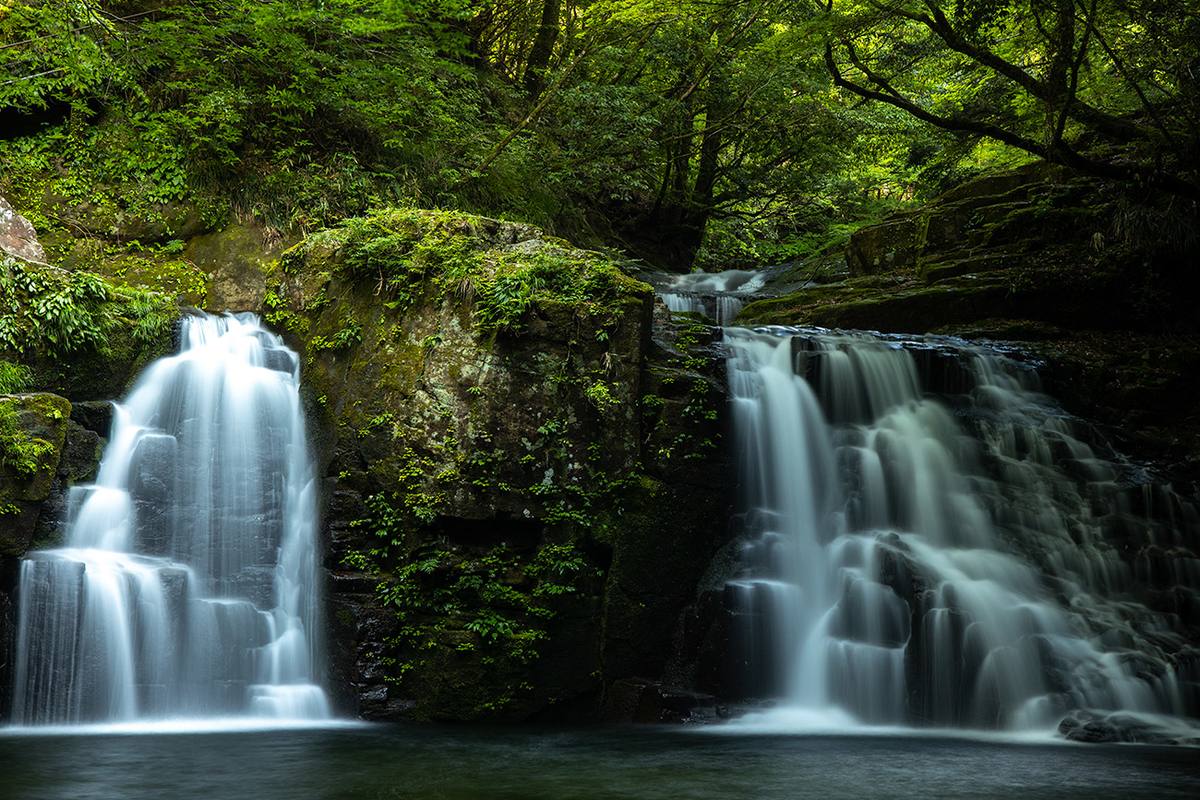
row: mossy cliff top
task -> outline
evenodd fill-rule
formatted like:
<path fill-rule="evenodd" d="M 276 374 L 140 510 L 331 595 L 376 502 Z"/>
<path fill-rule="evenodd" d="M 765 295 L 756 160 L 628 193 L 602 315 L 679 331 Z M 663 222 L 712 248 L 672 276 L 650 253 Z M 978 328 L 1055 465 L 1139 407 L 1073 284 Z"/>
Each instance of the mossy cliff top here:
<path fill-rule="evenodd" d="M 522 719 L 540 715 L 595 716 L 605 685 L 631 674 L 661 674 L 676 618 L 690 600 L 721 528 L 720 491 L 672 476 L 715 452 L 721 392 L 711 380 L 678 368 L 649 369 L 652 291 L 608 258 L 547 238 L 530 226 L 453 213 L 402 209 L 348 221 L 287 251 L 267 281 L 264 316 L 301 351 L 304 394 L 314 416 L 326 499 L 334 683 L 344 705 L 368 717 L 398 719 Z"/>
<path fill-rule="evenodd" d="M 781 324 L 870 329 L 898 333 L 923 333 L 995 319 L 1033 320 L 1076 329 L 1164 331 L 1194 334 L 1200 327 L 1193 299 L 1200 288 L 1196 267 L 1200 256 L 1195 204 L 1121 187 L 1044 164 L 1032 164 L 1017 170 L 992 175 L 956 188 L 934 201 L 854 232 L 845 253 L 851 277 L 837 283 L 804 286 L 748 305 L 737 320 L 740 325 Z"/>

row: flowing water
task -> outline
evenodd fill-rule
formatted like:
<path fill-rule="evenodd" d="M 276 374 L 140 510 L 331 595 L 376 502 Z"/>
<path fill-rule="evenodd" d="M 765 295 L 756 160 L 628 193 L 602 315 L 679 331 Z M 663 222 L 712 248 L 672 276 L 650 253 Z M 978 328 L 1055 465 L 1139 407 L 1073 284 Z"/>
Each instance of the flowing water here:
<path fill-rule="evenodd" d="M 326 696 L 317 683 L 318 666 L 314 481 L 298 394 L 298 358 L 251 316 L 184 317 L 181 354 L 152 364 L 116 412 L 111 437 L 94 486 L 73 489 L 67 546 L 29 554 L 21 566 L 12 720 L 18 724 L 123 723 L 174 718 L 252 717 L 282 720 L 327 718 Z"/>
<path fill-rule="evenodd" d="M 1131 478 L 1134 467 L 1081 441 L 1079 425 L 1039 391 L 1035 372 L 997 354 L 951 341 L 778 328 L 755 331 L 725 329 L 730 389 L 746 499 L 747 542 L 741 556 L 742 574 L 726 587 L 727 602 L 739 615 L 744 660 L 751 664 L 747 693 L 784 697 L 786 711 L 752 716 L 742 724 L 776 725 L 789 713 L 801 725 L 890 725 L 1051 730 L 1068 714 L 1081 723 L 1103 720 L 1129 733 L 1196 740 L 1200 698 L 1196 652 L 1180 634 L 1182 615 L 1195 614 L 1200 561 L 1181 545 L 1199 534 L 1195 510 L 1164 486 Z"/>
<path fill-rule="evenodd" d="M 656 281 L 658 293 L 670 311 L 696 313 L 709 317 L 719 325 L 731 324 L 748 299 L 761 288 L 767 276 L 763 271 L 728 270 L 718 273 L 694 273 L 670 276 Z"/>

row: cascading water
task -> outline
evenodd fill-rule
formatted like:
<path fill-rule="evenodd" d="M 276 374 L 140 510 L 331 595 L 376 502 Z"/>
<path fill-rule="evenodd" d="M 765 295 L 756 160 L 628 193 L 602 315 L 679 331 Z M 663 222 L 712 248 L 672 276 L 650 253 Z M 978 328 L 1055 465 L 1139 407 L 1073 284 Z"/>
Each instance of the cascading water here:
<path fill-rule="evenodd" d="M 185 317 L 182 328 L 183 352 L 152 364 L 116 413 L 111 437 L 94 486 L 73 489 L 67 547 L 29 554 L 20 571 L 13 718 L 17 724 L 113 723 L 163 719 L 224 716 L 315 720 L 329 716 L 324 691 L 316 684 L 317 620 L 314 478 L 298 396 L 298 358 L 250 315 Z"/>
<path fill-rule="evenodd" d="M 775 328 L 756 331 L 728 328 L 725 333 L 730 388 L 746 498 L 747 539 L 741 576 L 726 586 L 726 603 L 741 617 L 742 660 L 752 664 L 746 694 L 780 695 L 808 718 L 857 724 L 922 725 L 1028 730 L 1051 728 L 1065 716 L 1166 729 L 1172 720 L 1200 713 L 1196 652 L 1180 634 L 1181 617 L 1199 617 L 1200 561 L 1181 546 L 1200 532 L 1194 509 L 1161 485 L 1124 483 L 1118 467 L 1078 439 L 1074 422 L 1037 389 L 1036 374 L 1001 356 L 958 343 Z"/>
<path fill-rule="evenodd" d="M 719 273 L 692 273 L 684 275 L 660 276 L 649 276 L 657 285 L 659 294 L 670 311 L 698 313 L 715 320 L 718 325 L 730 324 L 745 305 L 745 299 L 761 288 L 766 278 L 766 273 L 746 270 L 729 270 Z"/>

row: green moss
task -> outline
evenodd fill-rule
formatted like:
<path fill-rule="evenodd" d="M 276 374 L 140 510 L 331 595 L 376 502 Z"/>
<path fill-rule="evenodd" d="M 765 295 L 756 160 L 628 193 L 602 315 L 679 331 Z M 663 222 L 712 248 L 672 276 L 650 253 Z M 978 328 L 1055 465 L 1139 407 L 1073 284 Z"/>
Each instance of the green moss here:
<path fill-rule="evenodd" d="M 341 227 L 318 235 L 302 247 L 284 255 L 283 269 L 294 274 L 330 266 L 346 280 L 371 286 L 386 309 L 404 312 L 424 291 L 424 285 L 432 286 L 440 299 L 449 299 L 472 308 L 474 325 L 481 331 L 519 331 L 532 311 L 563 303 L 569 312 L 614 317 L 625 298 L 646 296 L 650 288 L 625 274 L 616 263 L 595 254 L 548 244 L 528 251 L 497 248 L 488 238 L 488 228 L 497 222 L 454 212 L 391 208 L 365 217 L 346 220 Z"/>
<path fill-rule="evenodd" d="M 101 276 L 84 272 L 70 272 L 9 257 L 0 262 L 0 356 L 24 366 L 30 372 L 23 385 L 72 394 L 89 393 L 93 396 L 113 396 L 120 393 L 126 381 L 152 358 L 162 354 L 170 344 L 171 329 L 180 312 L 167 296 L 113 285 Z"/>
<path fill-rule="evenodd" d="M 45 408 L 34 408 L 32 400 L 21 402 L 13 398 L 0 398 L 0 468 L 6 468 L 12 471 L 20 478 L 32 478 L 40 472 L 52 471 L 57 461 L 48 457 L 56 451 L 56 444 L 33 436 L 20 423 L 18 414 L 43 414 L 50 419 L 59 420 L 65 419 L 61 408 L 42 403 Z M 62 442 L 58 441 L 57 449 L 61 449 Z M 69 415 L 69 404 L 66 411 Z"/>

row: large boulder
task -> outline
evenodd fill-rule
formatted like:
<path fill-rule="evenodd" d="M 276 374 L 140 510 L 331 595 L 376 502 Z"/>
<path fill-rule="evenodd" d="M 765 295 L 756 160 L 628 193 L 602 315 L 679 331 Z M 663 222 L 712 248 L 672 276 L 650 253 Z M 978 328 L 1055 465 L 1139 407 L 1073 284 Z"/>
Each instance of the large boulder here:
<path fill-rule="evenodd" d="M 186 260 L 196 266 L 206 281 L 207 296 L 203 299 L 203 306 L 211 312 L 256 310 L 261 307 L 266 289 L 266 278 L 271 266 L 288 247 L 297 243 L 295 238 L 287 239 L 273 229 L 252 223 L 235 222 L 221 230 L 195 236 L 189 241 L 185 252 Z"/>
<path fill-rule="evenodd" d="M 635 674 L 660 676 L 670 655 L 672 633 L 724 531 L 725 505 L 719 444 L 724 415 L 723 387 L 675 344 L 651 342 L 652 292 L 604 257 L 572 248 L 527 226 L 452 213 L 392 210 L 318 235 L 287 252 L 267 283 L 266 318 L 294 342 L 302 357 L 303 390 L 315 416 L 326 499 L 333 681 L 343 706 L 375 719 L 514 719 L 598 716 L 605 687 Z"/>

